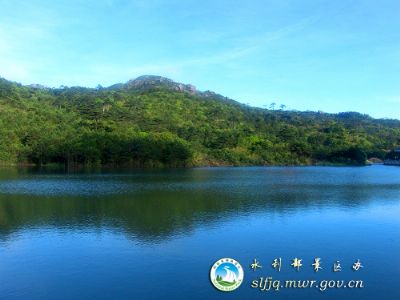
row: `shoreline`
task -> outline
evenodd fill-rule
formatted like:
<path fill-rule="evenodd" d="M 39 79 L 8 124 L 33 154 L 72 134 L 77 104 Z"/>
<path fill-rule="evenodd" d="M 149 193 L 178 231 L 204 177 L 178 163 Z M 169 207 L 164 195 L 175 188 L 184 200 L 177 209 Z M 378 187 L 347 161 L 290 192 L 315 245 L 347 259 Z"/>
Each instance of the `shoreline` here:
<path fill-rule="evenodd" d="M 400 166 L 400 160 L 385 160 L 383 163 L 384 165 L 391 166 Z"/>
<path fill-rule="evenodd" d="M 209 164 L 199 165 L 177 166 L 148 167 L 126 166 L 98 165 L 100 166 L 80 165 L 76 166 L 66 167 L 62 164 L 51 164 L 39 166 L 34 164 L 0 164 L 0 169 L 26 170 L 45 171 L 79 172 L 82 171 L 92 172 L 103 171 L 110 171 L 115 170 L 119 171 L 142 170 L 181 170 L 203 168 L 251 168 L 255 167 L 260 168 L 292 168 L 296 167 L 300 168 L 305 167 L 366 167 L 376 165 L 385 165 L 387 166 L 400 165 L 400 163 L 396 164 L 378 163 L 353 164 L 335 163 L 327 163 L 319 162 L 321 163 L 309 164 L 280 164 L 258 165 L 253 165 L 245 164 L 241 165 L 223 164 Z"/>

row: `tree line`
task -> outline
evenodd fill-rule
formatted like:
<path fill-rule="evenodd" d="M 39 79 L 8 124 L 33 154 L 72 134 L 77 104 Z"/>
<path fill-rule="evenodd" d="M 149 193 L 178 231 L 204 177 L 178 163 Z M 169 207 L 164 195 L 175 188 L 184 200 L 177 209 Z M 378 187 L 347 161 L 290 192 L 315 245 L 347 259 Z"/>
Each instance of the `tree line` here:
<path fill-rule="evenodd" d="M 329 114 L 318 112 L 303 112 L 255 108 L 234 101 L 213 93 L 190 92 L 177 90 L 167 86 L 153 84 L 143 89 L 122 84 L 107 88 L 64 87 L 55 89 L 31 87 L 0 79 L 0 164 L 29 164 L 44 165 L 48 164 L 81 165 L 104 165 L 146 167 L 174 167 L 216 165 L 306 165 L 323 163 L 342 164 L 364 164 L 366 159 L 374 157 L 384 159 L 396 145 L 400 145 L 400 120 L 375 119 L 358 113 Z"/>

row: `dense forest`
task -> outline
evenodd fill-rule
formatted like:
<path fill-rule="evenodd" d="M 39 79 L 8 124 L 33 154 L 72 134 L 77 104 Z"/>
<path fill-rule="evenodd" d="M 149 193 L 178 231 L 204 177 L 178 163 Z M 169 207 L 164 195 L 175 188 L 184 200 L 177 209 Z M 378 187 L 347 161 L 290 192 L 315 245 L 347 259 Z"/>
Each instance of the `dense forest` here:
<path fill-rule="evenodd" d="M 384 159 L 395 146 L 400 144 L 400 120 L 376 119 L 354 112 L 331 114 L 320 112 L 302 112 L 279 109 L 262 109 L 245 105 L 209 91 L 199 92 L 193 86 L 177 83 L 165 78 L 156 76 L 143 76 L 134 80 L 104 88 L 100 86 L 96 88 L 70 87 L 48 88 L 38 85 L 26 86 L 0 78 L 0 164 L 34 164 L 38 165 L 61 164 L 68 166 L 96 166 L 167 167 L 222 165 L 286 165 L 335 164 L 363 164 L 370 158 Z"/>

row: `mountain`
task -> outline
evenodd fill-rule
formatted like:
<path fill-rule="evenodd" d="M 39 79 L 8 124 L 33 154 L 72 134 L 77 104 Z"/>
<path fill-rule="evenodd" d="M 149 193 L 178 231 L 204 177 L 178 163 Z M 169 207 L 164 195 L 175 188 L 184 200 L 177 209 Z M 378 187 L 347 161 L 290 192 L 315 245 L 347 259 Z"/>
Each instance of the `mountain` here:
<path fill-rule="evenodd" d="M 151 89 L 157 87 L 162 87 L 176 91 L 187 92 L 194 94 L 196 93 L 196 89 L 193 85 L 178 83 L 175 82 L 170 79 L 164 77 L 151 75 L 145 75 L 137 78 L 133 80 L 128 81 L 124 86 L 125 88 L 133 90 L 146 90 Z"/>
<path fill-rule="evenodd" d="M 233 100 L 208 90 L 203 92 L 202 91 L 198 91 L 194 85 L 188 84 L 178 83 L 170 79 L 161 76 L 151 75 L 144 75 L 131 80 L 124 84 L 120 83 L 113 85 L 106 89 L 113 90 L 120 90 L 141 91 L 145 91 L 157 89 L 168 89 L 173 91 L 186 92 L 191 94 L 200 96 L 205 97 L 211 97 L 217 99 L 234 102 L 237 102 Z"/>
<path fill-rule="evenodd" d="M 400 144 L 400 120 L 376 119 L 354 112 L 334 114 L 262 109 L 245 105 L 210 91 L 198 91 L 193 85 L 180 83 L 160 76 L 145 75 L 127 82 L 105 87 L 90 88 L 78 87 L 49 88 L 39 85 L 26 86 L 0 78 L 0 163 L 5 164 L 47 164 L 52 163 L 70 165 L 115 165 L 138 167 L 169 167 L 215 165 L 305 165 L 325 163 L 342 164 L 364 164 L 367 158 L 384 158 L 391 149 Z"/>

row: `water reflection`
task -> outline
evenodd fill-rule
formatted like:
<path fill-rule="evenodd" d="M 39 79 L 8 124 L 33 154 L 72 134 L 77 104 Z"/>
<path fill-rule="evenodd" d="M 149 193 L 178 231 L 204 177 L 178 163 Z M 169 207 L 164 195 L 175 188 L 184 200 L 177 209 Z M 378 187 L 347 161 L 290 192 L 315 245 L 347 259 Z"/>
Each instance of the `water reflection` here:
<path fill-rule="evenodd" d="M 155 242 L 191 232 L 197 227 L 221 223 L 225 220 L 253 214 L 263 214 L 277 217 L 301 210 L 308 211 L 340 206 L 345 209 L 355 209 L 380 201 L 398 201 L 400 197 L 400 168 L 376 167 L 368 168 L 237 168 L 123 172 L 117 173 L 79 174 L 67 174 L 41 173 L 26 171 L 0 171 L 0 239 L 7 239 L 13 232 L 30 227 L 51 226 L 62 228 L 94 228 L 109 227 L 124 231 L 127 235 L 145 242 Z"/>

